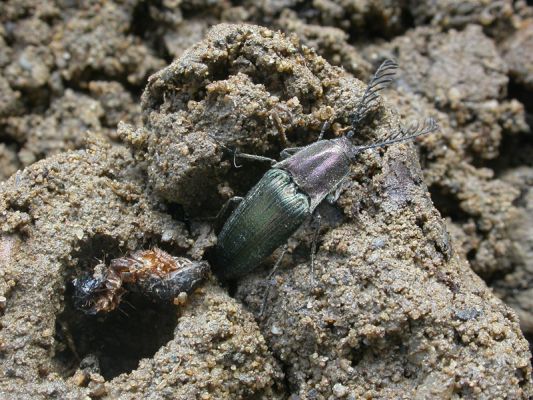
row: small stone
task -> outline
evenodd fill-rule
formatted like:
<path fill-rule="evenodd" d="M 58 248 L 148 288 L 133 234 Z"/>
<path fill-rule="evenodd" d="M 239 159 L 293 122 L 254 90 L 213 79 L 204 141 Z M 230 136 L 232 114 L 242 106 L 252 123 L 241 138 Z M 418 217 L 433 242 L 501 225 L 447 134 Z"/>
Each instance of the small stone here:
<path fill-rule="evenodd" d="M 20 161 L 23 165 L 27 165 L 31 164 L 36 161 L 36 157 L 35 156 L 31 151 L 24 149 L 23 149 L 19 151 L 18 156 Z"/>
<path fill-rule="evenodd" d="M 348 389 L 347 387 L 339 383 L 336 383 L 333 387 L 333 394 L 338 398 L 346 396 Z"/>
<path fill-rule="evenodd" d="M 98 383 L 103 383 L 105 382 L 105 378 L 101 375 L 97 373 L 90 373 L 90 377 L 91 381 Z"/>
<path fill-rule="evenodd" d="M 81 370 L 77 370 L 72 378 L 72 380 L 75 385 L 80 387 L 85 386 L 87 385 L 88 379 L 87 373 Z"/>
<path fill-rule="evenodd" d="M 462 321 L 468 321 L 474 319 L 478 317 L 483 313 L 475 308 L 465 308 L 467 309 L 459 310 L 455 310 L 454 312 L 456 317 Z"/>
<path fill-rule="evenodd" d="M 271 328 L 271 333 L 274 335 L 281 335 L 283 334 L 283 330 L 282 330 L 275 325 L 274 324 Z"/>
<path fill-rule="evenodd" d="M 173 302 L 174 302 L 175 305 L 182 305 L 186 303 L 188 298 L 188 296 L 186 292 L 180 292 L 177 297 L 175 297 Z"/>
<path fill-rule="evenodd" d="M 166 230 L 162 233 L 161 240 L 163 242 L 169 242 L 173 239 L 174 235 L 174 232 L 171 230 Z"/>
<path fill-rule="evenodd" d="M 455 108 L 458 106 L 462 98 L 462 95 L 459 89 L 455 87 L 453 87 L 449 89 L 448 94 L 448 98 L 452 107 Z"/>
<path fill-rule="evenodd" d="M 80 241 L 84 236 L 84 231 L 80 228 L 79 228 L 75 230 L 75 235 Z"/>
<path fill-rule="evenodd" d="M 106 389 L 104 384 L 103 383 L 99 383 L 93 384 L 93 382 L 92 381 L 89 385 L 90 389 L 89 394 L 92 397 L 100 397 L 106 394 Z"/>
<path fill-rule="evenodd" d="M 371 243 L 373 249 L 379 249 L 384 247 L 387 241 L 387 238 L 382 236 L 383 237 L 378 237 L 374 239 L 373 238 L 372 245 Z"/>

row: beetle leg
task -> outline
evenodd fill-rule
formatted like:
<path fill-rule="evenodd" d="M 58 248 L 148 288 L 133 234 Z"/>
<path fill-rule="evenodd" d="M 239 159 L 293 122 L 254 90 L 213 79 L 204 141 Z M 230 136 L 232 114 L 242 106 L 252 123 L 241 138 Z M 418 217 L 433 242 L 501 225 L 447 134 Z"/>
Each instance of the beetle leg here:
<path fill-rule="evenodd" d="M 313 284 L 314 282 L 314 260 L 317 248 L 318 237 L 320 232 L 321 222 L 321 217 L 320 212 L 316 211 L 313 216 L 314 217 L 312 222 L 315 226 L 315 230 L 313 238 L 313 240 L 311 248 L 311 277 Z"/>
<path fill-rule="evenodd" d="M 249 154 L 243 153 L 238 152 L 238 150 L 233 150 L 234 156 L 234 164 L 237 169 L 241 166 L 237 166 L 235 162 L 236 158 L 239 158 L 252 160 L 256 161 L 269 162 L 273 165 L 273 164 L 277 163 L 277 160 L 268 157 Z"/>
<path fill-rule="evenodd" d="M 283 146 L 286 146 L 287 142 L 287 136 L 286 138 L 285 128 L 284 128 L 280 117 L 278 113 L 274 111 L 274 112 L 271 113 L 271 118 L 277 130 L 281 140 Z"/>
<path fill-rule="evenodd" d="M 305 147 L 290 147 L 292 148 L 287 148 L 281 151 L 280 154 L 281 159 L 283 160 L 295 154 L 299 151 Z"/>
<path fill-rule="evenodd" d="M 294 147 L 286 148 L 280 152 L 280 156 L 282 160 L 286 159 L 291 156 L 295 154 L 299 151 L 306 147 L 305 146 L 302 146 L 298 147 Z M 317 139 L 317 141 L 318 141 L 322 140 L 324 135 L 327 130 L 331 125 L 330 121 L 326 121 L 322 126 L 321 130 Z"/>
<path fill-rule="evenodd" d="M 77 351 L 76 345 L 68 325 L 65 321 L 58 321 L 57 324 L 60 329 L 59 335 L 62 336 L 68 349 L 71 351 L 75 358 L 78 363 L 81 362 L 81 359 L 78 352 Z"/>
<path fill-rule="evenodd" d="M 325 199 L 329 204 L 334 205 L 340 196 L 344 188 L 344 183 L 345 185 L 346 180 L 342 180 L 338 185 L 331 193 L 327 195 Z"/>
<path fill-rule="evenodd" d="M 250 154 L 245 153 L 241 153 L 236 149 L 231 149 L 220 141 L 217 137 L 209 133 L 208 136 L 226 151 L 233 154 L 233 163 L 236 168 L 240 168 L 241 166 L 236 164 L 236 159 L 239 158 L 252 160 L 259 161 L 270 162 L 272 166 L 273 164 L 277 163 L 277 160 L 267 157 Z"/>
<path fill-rule="evenodd" d="M 331 124 L 329 121 L 325 121 L 324 124 L 323 124 L 317 140 L 318 141 L 322 140 L 325 133 L 329 128 Z"/>
<path fill-rule="evenodd" d="M 218 213 L 215 219 L 214 230 L 215 228 L 215 234 L 218 235 L 223 226 L 225 222 L 228 218 L 242 201 L 243 201 L 243 197 L 235 196 L 226 201 L 226 202 Z"/>
<path fill-rule="evenodd" d="M 281 263 L 282 259 L 287 251 L 288 246 L 284 244 L 284 246 L 281 254 L 277 260 L 267 278 L 267 287 L 263 296 L 262 306 L 261 307 L 259 315 L 259 318 L 262 318 L 267 304 L 270 291 L 273 284 L 272 278 L 276 272 L 278 268 Z"/>

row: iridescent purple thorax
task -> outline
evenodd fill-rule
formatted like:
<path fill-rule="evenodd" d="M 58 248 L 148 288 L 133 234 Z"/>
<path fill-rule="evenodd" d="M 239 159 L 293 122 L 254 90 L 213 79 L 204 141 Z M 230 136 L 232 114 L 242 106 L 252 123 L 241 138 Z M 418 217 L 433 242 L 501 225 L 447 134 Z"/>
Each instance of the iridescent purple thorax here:
<path fill-rule="evenodd" d="M 348 174 L 350 169 L 351 159 L 350 155 L 353 151 L 353 146 L 345 136 L 340 138 L 331 140 L 322 140 L 309 145 L 290 157 L 280 162 L 276 163 L 273 167 L 289 172 L 292 178 L 301 191 L 310 197 L 310 212 L 312 212 L 328 194 L 334 192 Z"/>

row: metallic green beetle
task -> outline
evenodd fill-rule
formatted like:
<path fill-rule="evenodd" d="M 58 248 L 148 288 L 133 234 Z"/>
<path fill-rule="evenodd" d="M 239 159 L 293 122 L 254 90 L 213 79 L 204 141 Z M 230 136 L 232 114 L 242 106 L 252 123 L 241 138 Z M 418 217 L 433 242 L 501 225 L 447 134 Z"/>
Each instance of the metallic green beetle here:
<path fill-rule="evenodd" d="M 367 113 L 378 97 L 378 92 L 383 89 L 391 82 L 398 65 L 394 61 L 386 60 L 379 67 L 368 86 L 352 117 L 352 129 L 345 135 L 339 138 L 330 140 L 320 140 L 328 125 L 324 124 L 319 140 L 313 144 L 303 147 L 287 149 L 282 152 L 283 161 L 273 163 L 272 167 L 248 193 L 229 217 L 218 236 L 215 254 L 215 271 L 222 279 L 231 280 L 241 277 L 254 269 L 277 248 L 287 242 L 288 238 L 313 214 L 316 208 L 328 195 L 336 193 L 350 171 L 350 166 L 355 160 L 358 154 L 365 150 L 411 140 L 419 136 L 435 131 L 439 127 L 431 117 L 424 125 L 417 124 L 406 130 L 402 129 L 393 132 L 375 143 L 364 146 L 354 146 L 351 139 Z M 243 158 L 269 160 L 268 158 L 241 154 Z"/>

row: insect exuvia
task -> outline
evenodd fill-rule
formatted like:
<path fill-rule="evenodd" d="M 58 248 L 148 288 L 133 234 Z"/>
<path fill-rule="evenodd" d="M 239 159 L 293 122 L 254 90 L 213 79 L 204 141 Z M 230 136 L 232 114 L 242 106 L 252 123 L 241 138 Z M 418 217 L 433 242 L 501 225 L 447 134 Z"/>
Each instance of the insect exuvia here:
<path fill-rule="evenodd" d="M 317 142 L 304 147 L 288 148 L 281 152 L 282 161 L 277 162 L 264 157 L 242 154 L 233 154 L 242 158 L 273 161 L 272 167 L 247 194 L 232 213 L 223 226 L 218 236 L 215 253 L 217 274 L 223 279 L 230 280 L 241 277 L 254 269 L 277 248 L 286 243 L 288 239 L 315 211 L 318 205 L 328 196 L 337 192 L 350 171 L 350 166 L 361 152 L 365 150 L 411 140 L 419 136 L 435 131 L 439 127 L 431 117 L 423 124 L 416 124 L 407 129 L 400 128 L 368 145 L 360 146 L 355 145 L 350 141 L 378 97 L 378 92 L 385 88 L 392 80 L 398 66 L 393 60 L 385 60 L 377 70 L 351 117 L 352 127 L 344 136 L 330 140 L 322 140 L 323 134 L 329 125 L 325 123 Z"/>
<path fill-rule="evenodd" d="M 112 259 L 108 268 L 105 264 L 97 265 L 92 276 L 78 278 L 73 281 L 75 307 L 89 315 L 109 312 L 117 308 L 123 295 L 128 291 L 136 291 L 155 301 L 164 302 L 170 302 L 182 293 L 190 293 L 206 278 L 209 271 L 209 265 L 206 261 L 195 262 L 186 258 L 174 257 L 160 249 L 156 248 L 150 250 L 135 251 L 130 256 Z"/>

